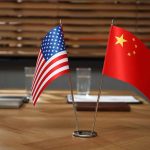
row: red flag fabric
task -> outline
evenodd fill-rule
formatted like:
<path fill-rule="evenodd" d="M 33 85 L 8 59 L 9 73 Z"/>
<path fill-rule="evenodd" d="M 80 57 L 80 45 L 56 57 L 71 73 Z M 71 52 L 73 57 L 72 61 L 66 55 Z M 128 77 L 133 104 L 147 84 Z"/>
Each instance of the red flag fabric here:
<path fill-rule="evenodd" d="M 63 33 L 62 26 L 60 25 L 54 28 L 47 33 L 42 42 L 40 51 L 38 57 L 36 65 L 36 67 L 32 84 L 32 96 L 33 104 L 35 105 L 40 95 L 45 88 L 54 80 L 60 76 L 61 76 L 69 72 L 69 68 L 67 52 L 65 47 L 65 43 Z"/>
<path fill-rule="evenodd" d="M 143 42 L 136 37 L 131 33 L 128 31 L 116 26 L 111 26 L 110 33 L 108 41 L 107 48 L 102 74 L 105 75 L 118 79 L 125 82 L 129 83 L 134 86 L 138 89 L 146 96 L 150 99 L 150 73 L 149 69 L 150 65 L 150 51 L 143 43 Z"/>

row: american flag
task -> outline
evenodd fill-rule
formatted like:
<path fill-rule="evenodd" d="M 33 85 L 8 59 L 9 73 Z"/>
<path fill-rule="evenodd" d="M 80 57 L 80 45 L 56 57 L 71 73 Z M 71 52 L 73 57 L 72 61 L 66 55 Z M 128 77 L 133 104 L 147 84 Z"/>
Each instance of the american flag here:
<path fill-rule="evenodd" d="M 42 92 L 48 85 L 49 84 L 58 77 L 69 72 L 69 67 L 67 53 L 66 51 L 64 37 L 62 27 L 61 25 L 58 25 L 47 33 L 42 42 L 40 51 L 39 52 L 37 60 L 36 67 L 32 84 L 32 96 L 33 104 L 35 105 L 39 97 Z"/>

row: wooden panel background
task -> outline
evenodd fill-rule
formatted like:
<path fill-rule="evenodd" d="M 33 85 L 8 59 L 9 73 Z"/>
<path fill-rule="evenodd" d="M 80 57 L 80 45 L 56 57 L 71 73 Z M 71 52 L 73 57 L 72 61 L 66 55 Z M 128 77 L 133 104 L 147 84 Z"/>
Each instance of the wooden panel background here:
<path fill-rule="evenodd" d="M 103 57 L 105 54 L 105 52 L 110 25 L 113 18 L 115 19 L 115 24 L 126 29 L 137 35 L 149 48 L 150 44 L 150 1 L 144 0 L 106 0 L 40 0 L 0 0 L 0 56 L 36 56 L 40 47 L 41 40 L 48 30 L 55 26 L 59 24 L 59 19 L 61 19 L 63 24 L 67 50 L 70 57 Z"/>

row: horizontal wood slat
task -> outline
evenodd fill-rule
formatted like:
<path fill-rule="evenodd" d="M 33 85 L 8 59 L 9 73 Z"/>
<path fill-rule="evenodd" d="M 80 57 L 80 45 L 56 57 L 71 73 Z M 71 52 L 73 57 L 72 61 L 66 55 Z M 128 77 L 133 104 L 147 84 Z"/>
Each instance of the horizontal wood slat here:
<path fill-rule="evenodd" d="M 59 20 L 57 20 L 52 18 L 48 19 L 50 18 L 11 18 L 1 17 L 0 20 L 0 25 L 22 25 L 26 24 L 37 25 L 49 25 L 49 28 L 59 23 Z M 98 19 L 94 18 L 90 18 L 86 20 L 81 18 L 62 18 L 63 25 L 76 25 L 81 26 L 85 25 L 88 26 L 101 25 L 110 26 L 110 24 L 111 20 L 107 18 L 103 19 L 105 18 Z M 146 26 L 148 26 L 149 28 L 150 23 L 150 19 L 146 19 L 140 18 L 140 22 L 138 19 L 127 18 L 121 19 L 122 18 L 117 18 L 115 21 L 115 22 L 117 25 L 126 26 L 130 26 L 130 25 L 134 27 L 135 29 L 135 25 Z"/>
<path fill-rule="evenodd" d="M 44 24 L 42 29 L 41 26 L 42 25 L 26 25 L 14 26 L 16 25 L 12 26 L 0 25 L 0 30 L 3 31 L 10 31 L 23 32 L 21 31 L 27 32 L 25 31 L 30 32 L 47 32 L 51 28 L 54 26 L 49 25 L 45 25 L 44 27 Z M 80 33 L 97 33 L 97 32 L 101 33 L 105 33 L 109 30 L 110 26 L 97 26 L 95 25 L 91 27 L 92 26 L 73 26 L 65 25 L 63 28 L 64 32 Z M 125 26 L 122 25 L 122 27 L 126 28 L 126 30 L 131 30 L 129 31 L 134 32 L 138 31 L 140 33 L 149 33 L 150 31 L 150 30 L 149 26 L 145 27 L 144 25 L 143 27 L 141 26 L 140 28 L 136 28 L 132 26 L 129 27 Z"/>
<path fill-rule="evenodd" d="M 54 10 L 60 9 L 64 10 L 136 10 L 137 8 L 137 6 L 133 3 L 107 3 L 91 3 L 90 5 L 85 3 L 86 4 L 81 3 L 77 4 L 76 3 L 72 5 L 73 4 L 67 3 L 52 3 L 49 5 L 48 6 L 47 2 L 42 2 L 38 3 L 34 2 L 34 3 L 29 2 L 17 3 L 1 2 L 0 8 L 3 9 L 33 9 L 31 10 L 35 9 L 42 10 L 42 9 L 49 10 L 49 9 Z M 139 10 L 149 10 L 149 6 L 148 6 L 145 4 L 141 4 Z M 116 7 L 117 5 L 117 9 Z"/>
<path fill-rule="evenodd" d="M 62 20 L 67 49 L 70 57 L 103 57 L 105 53 L 110 25 L 113 18 L 115 19 L 114 24 L 126 29 L 138 36 L 149 48 L 150 46 L 150 1 L 144 0 L 117 0 L 83 0 L 85 1 L 77 0 L 56 0 L 58 1 L 50 0 L 0 0 L 0 56 L 36 56 L 40 47 L 41 40 L 48 30 L 59 24 L 59 19 Z"/>
<path fill-rule="evenodd" d="M 89 10 L 83 11 L 78 11 L 60 10 L 26 10 L 14 10 L 0 9 L 0 15 L 1 17 L 5 16 L 10 17 L 42 17 L 46 18 L 55 17 L 64 17 L 71 18 L 69 17 L 80 18 L 104 18 L 102 17 L 110 18 L 114 17 L 125 18 L 135 18 L 137 17 L 137 13 L 134 11 L 130 11 L 110 10 L 103 10 L 87 11 Z M 141 18 L 150 18 L 150 11 L 146 10 L 148 11 L 142 11 L 138 12 L 138 17 Z"/>

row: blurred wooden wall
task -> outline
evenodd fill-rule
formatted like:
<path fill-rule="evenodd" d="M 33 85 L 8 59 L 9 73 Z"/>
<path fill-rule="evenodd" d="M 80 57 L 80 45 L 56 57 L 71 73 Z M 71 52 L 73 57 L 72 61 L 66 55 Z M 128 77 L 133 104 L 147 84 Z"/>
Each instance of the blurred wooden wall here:
<path fill-rule="evenodd" d="M 46 33 L 49 30 L 53 27 L 59 24 L 59 19 L 61 19 L 63 24 L 64 31 L 67 49 L 70 57 L 103 57 L 105 54 L 105 52 L 110 25 L 113 18 L 115 19 L 114 24 L 126 29 L 137 35 L 147 46 L 150 46 L 150 1 L 146 0 L 0 0 L 0 57 L 6 56 L 11 57 L 18 56 L 18 57 L 22 56 L 25 57 L 36 56 L 40 47 L 41 39 Z"/>

